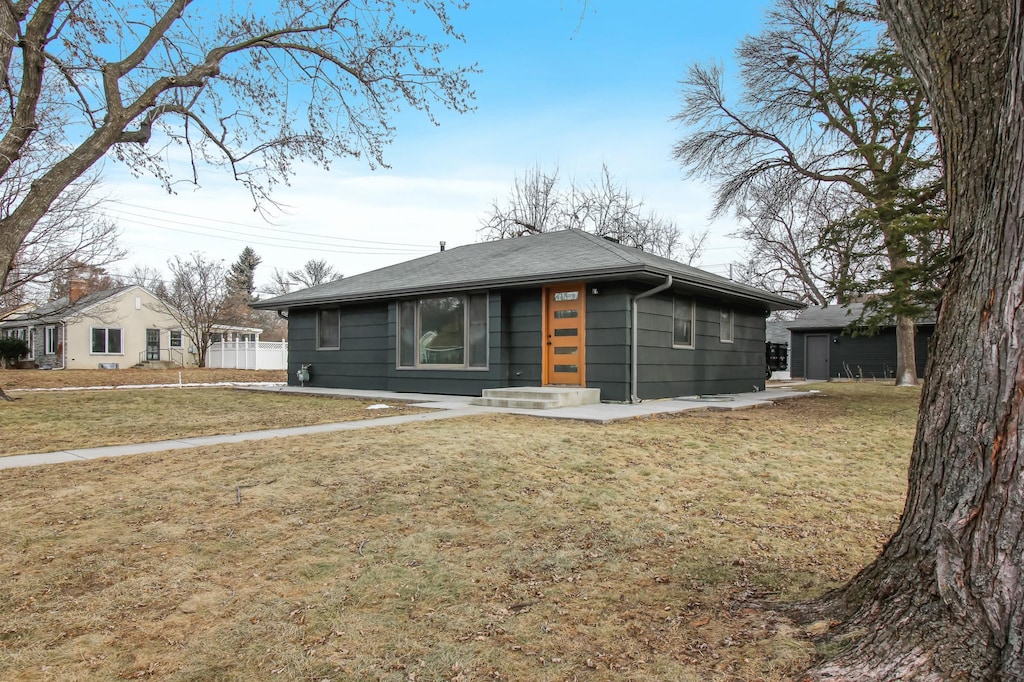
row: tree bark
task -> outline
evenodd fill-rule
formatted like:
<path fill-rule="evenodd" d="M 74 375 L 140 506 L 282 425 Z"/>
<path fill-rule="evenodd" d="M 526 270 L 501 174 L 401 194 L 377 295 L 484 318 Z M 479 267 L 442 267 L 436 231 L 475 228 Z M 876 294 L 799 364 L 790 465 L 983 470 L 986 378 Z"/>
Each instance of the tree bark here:
<path fill-rule="evenodd" d="M 871 680 L 1024 679 L 1024 456 L 1020 434 L 1024 429 L 1024 218 L 1024 30 L 1021 3 L 992 0 L 879 0 L 891 27 L 929 94 L 946 164 L 953 260 L 932 343 L 909 474 L 908 498 L 899 528 L 878 559 L 842 589 L 826 596 L 818 606 L 844 621 L 836 632 L 853 643 L 811 672 L 818 678 Z"/>
<path fill-rule="evenodd" d="M 915 342 L 916 332 L 916 325 L 913 319 L 903 315 L 896 315 L 896 328 L 897 362 L 896 371 L 896 386 L 916 386 L 918 382 L 916 359 L 916 346 Z"/>

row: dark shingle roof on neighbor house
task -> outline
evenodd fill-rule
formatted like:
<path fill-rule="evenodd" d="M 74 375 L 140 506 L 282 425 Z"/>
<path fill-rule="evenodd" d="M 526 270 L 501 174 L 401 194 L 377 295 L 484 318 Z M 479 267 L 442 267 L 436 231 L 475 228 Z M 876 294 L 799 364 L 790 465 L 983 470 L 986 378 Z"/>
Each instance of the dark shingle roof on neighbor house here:
<path fill-rule="evenodd" d="M 816 306 L 808 308 L 800 313 L 797 318 L 785 324 L 789 330 L 811 329 L 839 329 L 844 328 L 857 321 L 860 317 L 865 305 L 861 303 L 851 303 L 846 305 L 833 305 L 822 307 Z M 918 320 L 918 324 L 935 324 L 934 315 Z"/>
<path fill-rule="evenodd" d="M 102 302 L 130 288 L 130 285 L 87 294 L 70 304 L 68 296 L 45 303 L 22 315 L 16 315 L 9 318 L 0 323 L 0 327 L 10 327 L 23 326 L 27 324 L 51 324 L 59 322 Z"/>
<path fill-rule="evenodd" d="M 802 304 L 778 295 L 732 281 L 684 264 L 578 230 L 560 230 L 536 235 L 466 245 L 252 304 L 257 308 L 282 310 L 293 307 L 443 293 L 463 290 L 535 285 L 583 280 L 592 281 L 626 278 L 648 280 L 654 285 L 670 274 L 676 282 L 708 293 L 759 304 L 771 310 L 803 308 Z"/>

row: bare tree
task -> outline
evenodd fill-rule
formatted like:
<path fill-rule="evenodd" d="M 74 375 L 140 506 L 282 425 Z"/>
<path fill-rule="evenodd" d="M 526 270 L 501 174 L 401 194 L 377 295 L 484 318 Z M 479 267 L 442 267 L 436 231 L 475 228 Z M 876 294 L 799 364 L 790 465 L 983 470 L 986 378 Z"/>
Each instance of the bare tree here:
<path fill-rule="evenodd" d="M 213 328 L 222 318 L 228 303 L 228 292 L 226 282 L 227 270 L 222 262 L 209 259 L 195 251 L 186 259 L 177 256 L 167 263 L 172 277 L 163 299 L 166 304 L 167 310 L 176 321 L 197 351 L 198 366 L 205 367 L 208 350 L 212 341 Z"/>
<path fill-rule="evenodd" d="M 953 257 L 931 345 L 909 473 L 909 488 L 900 525 L 877 559 L 844 587 L 825 596 L 810 615 L 840 621 L 821 648 L 835 653 L 807 673 L 812 680 L 1024 680 L 1024 413 L 1024 216 L 1020 210 L 1024 197 L 1024 87 L 1024 8 L 1019 2 L 940 0 L 879 0 L 892 31 L 929 97 L 945 163 Z"/>
<path fill-rule="evenodd" d="M 525 172 L 522 178 L 516 176 L 506 202 L 502 204 L 495 198 L 488 215 L 482 222 L 482 231 L 486 239 L 491 240 L 519 237 L 528 234 L 541 233 L 561 228 L 560 222 L 563 211 L 562 206 L 564 198 L 557 189 L 559 172 L 557 168 L 551 173 L 545 173 L 537 166 Z"/>
<path fill-rule="evenodd" d="M 853 0 L 778 0 L 767 14 L 767 27 L 759 34 L 745 39 L 738 50 L 744 92 L 735 106 L 727 101 L 721 66 L 693 65 L 684 81 L 684 105 L 676 120 L 692 128 L 675 147 L 675 156 L 691 173 L 718 183 L 716 213 L 749 201 L 751 185 L 766 175 L 788 174 L 790 183 L 838 184 L 857 198 L 858 220 L 877 231 L 879 248 L 886 254 L 890 276 L 876 282 L 888 292 L 879 302 L 885 301 L 897 327 L 897 384 L 917 383 L 914 341 L 916 318 L 932 311 L 932 292 L 922 295 L 912 284 L 936 280 L 916 270 L 944 268 L 945 260 L 926 261 L 934 252 L 917 253 L 905 227 L 942 231 L 944 211 L 940 162 L 930 126 L 930 111 L 922 89 L 877 19 L 873 2 Z"/>
<path fill-rule="evenodd" d="M 708 231 L 690 236 L 684 241 L 678 227 L 673 221 L 645 208 L 644 201 L 633 196 L 629 189 L 615 180 L 607 166 L 603 164 L 599 179 L 582 186 L 574 181 L 564 190 L 558 186 L 559 172 L 546 173 L 537 167 L 516 178 L 505 204 L 495 200 L 481 227 L 485 239 L 501 239 L 561 229 L 576 229 L 616 239 L 622 243 L 668 257 L 675 257 L 678 250 L 689 263 L 700 257 Z"/>
<path fill-rule="evenodd" d="M 847 304 L 853 296 L 851 283 L 871 280 L 886 268 L 882 246 L 876 238 L 876 231 L 845 224 L 845 218 L 855 210 L 858 200 L 841 186 L 794 182 L 788 175 L 767 174 L 751 183 L 747 191 L 747 200 L 735 211 L 741 227 L 735 235 L 747 241 L 746 260 L 742 265 L 743 282 L 818 306 L 824 306 L 834 301 Z"/>
<path fill-rule="evenodd" d="M 334 158 L 365 155 L 371 165 L 384 165 L 383 150 L 395 134 L 390 118 L 401 107 L 423 111 L 432 120 L 435 105 L 467 112 L 472 95 L 466 77 L 474 68 L 446 68 L 440 61 L 449 40 L 462 40 L 451 24 L 448 0 L 314 0 L 248 4 L 134 0 L 116 3 L 41 0 L 0 6 L 0 73 L 6 105 L 0 108 L 0 194 L 14 198 L 0 221 L 0 285 L 4 286 L 20 247 L 62 194 L 105 156 L 125 162 L 134 173 L 151 173 L 171 188 L 177 173 L 173 161 L 182 149 L 188 179 L 197 183 L 199 169 L 207 164 L 223 167 L 248 188 L 257 204 L 266 200 L 275 184 L 286 179 L 296 159 L 327 167 Z"/>
<path fill-rule="evenodd" d="M 326 260 L 318 259 L 310 259 L 304 263 L 303 268 L 288 271 L 288 277 L 292 280 L 307 288 L 342 279 L 343 275 L 332 266 L 328 264 Z"/>
<path fill-rule="evenodd" d="M 127 285 L 138 285 L 158 295 L 158 297 L 165 297 L 166 293 L 166 284 L 163 278 L 163 274 L 157 269 L 147 265 L 135 264 L 127 274 L 121 278 L 122 282 Z"/>
<path fill-rule="evenodd" d="M 96 196 L 98 183 L 95 173 L 72 184 L 54 202 L 50 208 L 24 239 L 8 266 L 8 276 L 0 288 L 0 300 L 16 300 L 45 299 L 46 295 L 55 289 L 60 289 L 59 282 L 67 280 L 74 271 L 85 267 L 102 268 L 123 258 L 126 252 L 118 246 L 119 232 L 115 224 L 102 214 L 103 199 Z M 19 187 L 24 178 L 16 178 L 14 183 L 0 182 L 0 221 L 12 211 L 20 199 Z"/>

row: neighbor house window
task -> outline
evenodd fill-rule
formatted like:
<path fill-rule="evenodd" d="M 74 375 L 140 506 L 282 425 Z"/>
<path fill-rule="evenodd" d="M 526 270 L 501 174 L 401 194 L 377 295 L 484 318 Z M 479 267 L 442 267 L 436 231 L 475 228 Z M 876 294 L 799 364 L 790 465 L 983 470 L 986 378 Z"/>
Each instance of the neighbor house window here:
<path fill-rule="evenodd" d="M 340 349 L 340 309 L 335 308 L 333 309 L 323 309 L 318 311 L 318 349 Z"/>
<path fill-rule="evenodd" d="M 181 330 L 169 330 L 169 347 L 174 348 L 179 348 L 183 347 L 183 338 Z"/>
<path fill-rule="evenodd" d="M 734 313 L 732 309 L 722 308 L 720 311 L 720 340 L 725 343 L 732 343 L 734 339 Z"/>
<path fill-rule="evenodd" d="M 92 328 L 91 333 L 91 352 L 94 354 L 122 354 L 122 330 L 119 328 Z"/>
<path fill-rule="evenodd" d="M 673 314 L 673 346 L 684 348 L 694 348 L 694 319 L 695 307 L 692 299 L 684 298 L 675 298 Z"/>
<path fill-rule="evenodd" d="M 44 327 L 44 355 L 55 355 L 57 352 L 57 327 L 52 325 Z"/>
<path fill-rule="evenodd" d="M 399 367 L 482 368 L 487 367 L 487 342 L 488 306 L 486 294 L 473 294 L 419 299 L 399 302 Z"/>

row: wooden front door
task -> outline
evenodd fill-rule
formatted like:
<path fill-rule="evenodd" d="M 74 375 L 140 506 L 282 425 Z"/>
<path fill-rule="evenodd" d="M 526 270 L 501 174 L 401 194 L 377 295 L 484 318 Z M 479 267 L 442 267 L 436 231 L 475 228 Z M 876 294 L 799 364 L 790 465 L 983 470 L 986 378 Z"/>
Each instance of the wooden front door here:
<path fill-rule="evenodd" d="M 583 283 L 572 283 L 547 287 L 544 291 L 544 338 L 545 342 L 543 380 L 545 385 L 585 386 L 585 288 Z"/>

